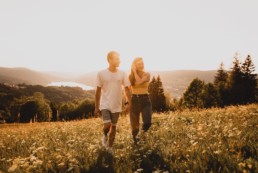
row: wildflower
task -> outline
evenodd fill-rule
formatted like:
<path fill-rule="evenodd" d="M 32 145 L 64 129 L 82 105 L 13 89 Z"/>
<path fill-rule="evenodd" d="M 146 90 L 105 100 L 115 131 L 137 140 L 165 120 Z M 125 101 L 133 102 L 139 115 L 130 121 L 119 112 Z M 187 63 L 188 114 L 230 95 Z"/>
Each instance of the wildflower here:
<path fill-rule="evenodd" d="M 237 165 L 242 168 L 246 166 L 246 163 L 241 162 Z"/>
<path fill-rule="evenodd" d="M 31 155 L 30 158 L 30 162 L 33 162 L 37 160 L 37 158 L 35 156 Z"/>
<path fill-rule="evenodd" d="M 25 144 L 26 143 L 24 139 L 21 141 L 21 145 Z"/>
<path fill-rule="evenodd" d="M 141 168 L 137 169 L 137 172 L 142 172 L 143 170 L 144 169 Z"/>
<path fill-rule="evenodd" d="M 198 142 L 194 142 L 192 145 L 194 146 L 198 144 Z"/>
<path fill-rule="evenodd" d="M 65 165 L 63 162 L 59 164 L 58 165 L 59 168 L 63 168 Z"/>
<path fill-rule="evenodd" d="M 36 166 L 41 166 L 43 163 L 43 161 L 41 160 L 37 160 L 32 164 Z"/>
<path fill-rule="evenodd" d="M 214 154 L 218 154 L 221 153 L 221 150 L 218 150 L 214 152 Z"/>
<path fill-rule="evenodd" d="M 16 172 L 17 168 L 18 170 L 18 165 L 16 164 L 12 165 L 8 170 L 8 172 Z"/>
<path fill-rule="evenodd" d="M 251 169 L 252 169 L 252 165 L 250 164 L 248 164 L 248 168 Z"/>

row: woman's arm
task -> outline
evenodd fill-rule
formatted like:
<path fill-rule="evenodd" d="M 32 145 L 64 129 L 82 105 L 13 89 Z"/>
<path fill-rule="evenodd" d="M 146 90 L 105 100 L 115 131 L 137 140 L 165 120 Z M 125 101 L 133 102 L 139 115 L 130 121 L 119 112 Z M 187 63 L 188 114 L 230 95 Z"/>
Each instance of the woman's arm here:
<path fill-rule="evenodd" d="M 134 71 L 135 81 L 136 79 L 135 84 L 135 85 L 139 85 L 143 83 L 151 81 L 150 80 L 150 73 L 146 72 L 145 71 L 142 77 L 141 77 L 138 75 L 136 71 Z"/>

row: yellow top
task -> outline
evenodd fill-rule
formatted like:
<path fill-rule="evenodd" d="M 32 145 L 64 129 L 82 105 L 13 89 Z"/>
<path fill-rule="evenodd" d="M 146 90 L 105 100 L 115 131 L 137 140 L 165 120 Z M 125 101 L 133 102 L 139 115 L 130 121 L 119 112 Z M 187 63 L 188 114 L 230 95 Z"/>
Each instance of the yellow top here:
<path fill-rule="evenodd" d="M 148 94 L 148 90 L 149 82 L 146 82 L 139 85 L 136 85 L 132 86 L 132 94 L 136 94 L 139 95 L 144 94 Z"/>

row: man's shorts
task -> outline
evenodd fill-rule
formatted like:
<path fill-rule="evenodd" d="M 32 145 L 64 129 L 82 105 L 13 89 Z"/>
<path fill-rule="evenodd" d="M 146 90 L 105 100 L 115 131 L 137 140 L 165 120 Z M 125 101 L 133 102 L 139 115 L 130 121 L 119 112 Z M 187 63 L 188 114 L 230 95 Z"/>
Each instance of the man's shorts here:
<path fill-rule="evenodd" d="M 101 113 L 103 120 L 104 123 L 109 123 L 111 122 L 113 126 L 117 126 L 116 125 L 118 121 L 120 112 L 112 113 L 110 113 L 112 112 L 106 109 L 102 109 L 104 110 L 101 110 Z"/>

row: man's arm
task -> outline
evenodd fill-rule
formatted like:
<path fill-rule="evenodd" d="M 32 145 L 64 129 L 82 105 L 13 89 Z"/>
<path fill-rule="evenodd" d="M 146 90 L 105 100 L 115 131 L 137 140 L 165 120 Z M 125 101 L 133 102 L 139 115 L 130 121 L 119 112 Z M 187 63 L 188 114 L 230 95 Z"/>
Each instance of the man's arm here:
<path fill-rule="evenodd" d="M 101 87 L 97 86 L 96 92 L 95 95 L 95 110 L 94 114 L 95 112 L 95 117 L 99 116 L 100 112 L 99 105 L 100 107 L 100 103 L 101 91 Z"/>
<path fill-rule="evenodd" d="M 127 87 L 125 87 L 126 98 L 128 103 L 128 105 L 126 105 L 126 112 L 129 112 L 130 111 L 131 101 L 131 91 L 128 85 Z"/>

